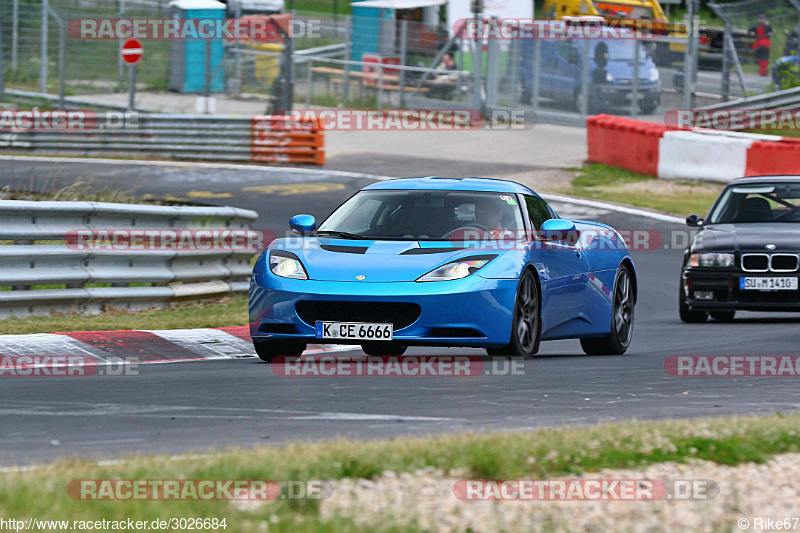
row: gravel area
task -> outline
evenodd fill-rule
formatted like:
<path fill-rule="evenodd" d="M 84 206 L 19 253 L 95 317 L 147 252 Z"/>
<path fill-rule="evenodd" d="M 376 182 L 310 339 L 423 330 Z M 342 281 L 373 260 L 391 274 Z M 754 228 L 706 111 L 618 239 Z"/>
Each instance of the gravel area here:
<path fill-rule="evenodd" d="M 456 472 L 444 473 L 432 470 L 404 473 L 386 472 L 374 480 L 346 479 L 333 482 L 333 496 L 320 504 L 323 520 L 335 515 L 351 518 L 364 529 L 395 525 L 442 532 L 461 531 L 487 532 L 508 531 L 620 531 L 643 532 L 676 531 L 719 532 L 724 531 L 761 531 L 756 518 L 781 519 L 800 516 L 800 454 L 783 454 L 774 457 L 766 464 L 747 463 L 736 466 L 726 466 L 698 460 L 688 463 L 657 463 L 642 469 L 629 470 L 605 470 L 579 476 L 566 476 L 562 479 L 640 479 L 661 480 L 669 487 L 674 480 L 711 480 L 719 486 L 719 493 L 712 499 L 682 499 L 666 498 L 655 501 L 461 501 L 454 496 L 453 485 L 466 475 Z M 742 529 L 738 521 L 744 517 L 750 522 Z M 800 521 L 795 527 L 800 530 Z"/>

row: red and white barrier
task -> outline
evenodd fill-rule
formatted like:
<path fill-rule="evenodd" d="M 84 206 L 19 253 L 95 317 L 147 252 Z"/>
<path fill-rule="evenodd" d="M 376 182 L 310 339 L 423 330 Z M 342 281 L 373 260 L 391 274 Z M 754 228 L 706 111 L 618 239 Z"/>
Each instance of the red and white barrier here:
<path fill-rule="evenodd" d="M 800 139 L 788 138 L 770 135 L 752 134 L 699 128 L 681 129 L 657 123 L 610 115 L 598 115 L 587 118 L 587 128 L 589 161 L 622 167 L 640 173 L 667 179 L 698 179 L 727 182 L 739 177 L 761 175 L 800 174 Z"/>

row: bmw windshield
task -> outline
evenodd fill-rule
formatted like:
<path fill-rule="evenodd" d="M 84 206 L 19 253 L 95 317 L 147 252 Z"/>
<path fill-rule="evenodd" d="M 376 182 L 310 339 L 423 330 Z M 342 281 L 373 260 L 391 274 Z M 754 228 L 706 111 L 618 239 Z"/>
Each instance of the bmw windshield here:
<path fill-rule="evenodd" d="M 482 230 L 496 236 L 498 232 L 509 232 L 518 236 L 524 229 L 522 214 L 515 195 L 510 193 L 461 191 L 401 190 L 367 190 L 358 193 L 337 209 L 317 230 L 317 236 L 329 236 L 350 239 L 389 240 L 449 240 L 460 234 L 459 230 Z"/>
<path fill-rule="evenodd" d="M 707 220 L 707 224 L 745 223 L 800 222 L 800 182 L 796 183 L 764 183 L 744 185 L 729 187 L 718 202 Z"/>

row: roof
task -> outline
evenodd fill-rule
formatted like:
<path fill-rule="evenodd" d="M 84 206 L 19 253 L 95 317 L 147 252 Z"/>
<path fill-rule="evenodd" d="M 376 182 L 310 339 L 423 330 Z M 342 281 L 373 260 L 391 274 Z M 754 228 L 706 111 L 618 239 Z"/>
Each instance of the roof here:
<path fill-rule="evenodd" d="M 532 190 L 525 186 L 515 182 L 504 180 L 488 178 L 478 178 L 474 177 L 466 178 L 416 177 L 418 178 L 403 178 L 386 180 L 369 185 L 365 189 L 371 190 L 376 189 L 402 189 L 416 189 L 478 191 L 535 194 Z"/>
<path fill-rule="evenodd" d="M 170 7 L 175 7 L 182 10 L 205 9 L 226 9 L 226 5 L 224 3 L 213 0 L 173 0 L 167 4 Z"/>
<path fill-rule="evenodd" d="M 431 6 L 437 6 L 445 4 L 448 0 L 366 0 L 361 2 L 352 2 L 350 6 L 361 7 L 385 8 L 394 9 L 413 9 Z"/>
<path fill-rule="evenodd" d="M 779 176 L 757 176 L 738 178 L 730 182 L 729 185 L 756 184 L 761 183 L 784 182 L 795 182 L 800 183 L 800 175 L 781 175 Z"/>

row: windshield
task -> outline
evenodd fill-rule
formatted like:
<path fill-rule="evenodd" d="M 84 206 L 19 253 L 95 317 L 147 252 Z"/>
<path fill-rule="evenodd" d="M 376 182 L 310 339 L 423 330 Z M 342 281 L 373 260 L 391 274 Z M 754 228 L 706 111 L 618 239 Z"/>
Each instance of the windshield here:
<path fill-rule="evenodd" d="M 447 240 L 458 234 L 457 229 L 478 229 L 490 232 L 510 231 L 517 235 L 524 229 L 520 207 L 514 195 L 506 193 L 459 191 L 401 190 L 375 190 L 359 192 L 336 210 L 319 228 L 317 234 L 348 238 L 361 238 L 375 240 Z"/>
<path fill-rule="evenodd" d="M 734 223 L 796 222 L 800 222 L 800 182 L 796 183 L 767 183 L 729 187 L 725 192 L 706 222 L 713 224 Z"/>
<path fill-rule="evenodd" d="M 635 47 L 639 45 L 639 61 L 645 61 L 648 57 L 647 50 L 642 42 L 631 40 L 608 40 L 599 41 L 593 46 L 596 48 L 600 44 L 606 45 L 608 52 L 608 57 L 610 61 L 633 61 L 635 58 Z"/>

